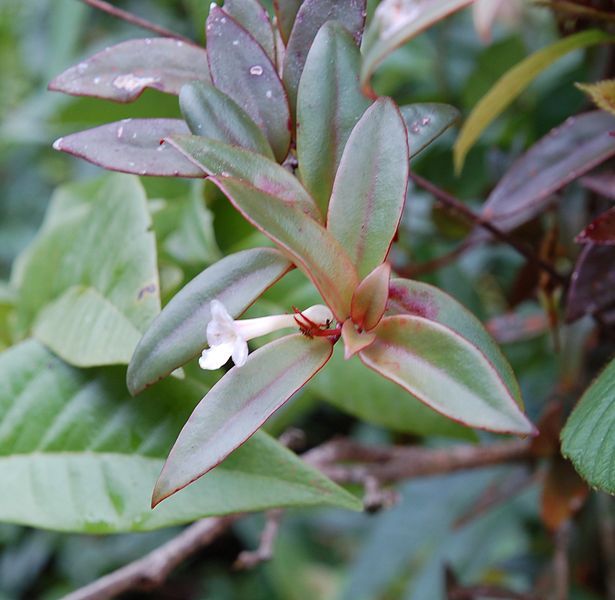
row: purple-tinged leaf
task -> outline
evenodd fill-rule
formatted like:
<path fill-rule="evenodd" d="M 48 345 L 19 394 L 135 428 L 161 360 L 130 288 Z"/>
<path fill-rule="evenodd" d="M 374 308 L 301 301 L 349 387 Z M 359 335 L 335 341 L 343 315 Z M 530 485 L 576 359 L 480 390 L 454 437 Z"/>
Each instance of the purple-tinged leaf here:
<path fill-rule="evenodd" d="M 232 317 L 238 317 L 265 291 L 285 274 L 293 265 L 276 250 L 271 248 L 255 248 L 227 256 L 208 268 L 190 282 L 174 296 L 147 330 L 137 346 L 128 368 L 127 383 L 130 392 L 134 395 L 159 380 L 198 355 L 207 344 L 206 328 L 210 318 L 210 302 L 214 299 L 221 301 Z"/>
<path fill-rule="evenodd" d="M 321 223 L 322 217 L 314 201 L 301 184 L 291 173 L 277 163 L 259 154 L 221 142 L 196 136 L 175 136 L 167 141 L 210 176 L 232 177 L 243 180 L 261 191 L 273 195 L 290 204 L 294 204 L 303 212 Z"/>
<path fill-rule="evenodd" d="M 212 85 L 200 82 L 194 82 L 185 85 L 181 90 L 179 98 L 181 111 L 191 132 L 196 135 L 220 141 L 251 150 L 273 159 L 273 152 L 263 132 L 245 112 L 230 98 Z"/>
<path fill-rule="evenodd" d="M 284 43 L 287 44 L 298 11 L 303 1 L 304 0 L 272 0 L 279 32 Z"/>
<path fill-rule="evenodd" d="M 194 481 L 215 467 L 234 450 L 254 434 L 263 423 L 324 366 L 331 356 L 333 347 L 330 341 L 324 338 L 309 339 L 298 334 L 279 339 L 260 348 L 250 355 L 244 366 L 232 368 L 208 393 L 199 404 L 184 427 L 171 451 L 156 485 L 152 500 L 154 506 Z"/>
<path fill-rule="evenodd" d="M 407 128 L 410 158 L 414 157 L 441 135 L 459 119 L 459 111 L 451 105 L 440 103 L 416 103 L 399 107 L 400 112 Z"/>
<path fill-rule="evenodd" d="M 332 21 L 325 24 L 318 33 L 308 55 L 299 86 L 297 110 L 297 153 L 300 176 L 306 187 L 314 197 L 322 211 L 326 214 L 335 176 L 345 146 L 351 131 L 371 103 L 361 92 L 358 77 L 360 58 L 359 49 L 351 35 L 340 23 Z"/>
<path fill-rule="evenodd" d="M 580 178 L 580 183 L 586 188 L 602 196 L 611 200 L 615 200 L 615 171 L 606 171 L 599 173 L 591 173 Z"/>
<path fill-rule="evenodd" d="M 615 245 L 615 206 L 602 214 L 591 223 L 577 236 L 575 241 L 579 243 L 593 243 L 603 245 Z"/>
<path fill-rule="evenodd" d="M 244 217 L 253 224 L 282 249 L 291 259 L 312 281 L 338 321 L 343 322 L 349 315 L 352 295 L 358 283 L 357 273 L 348 255 L 334 237 L 319 223 L 307 215 L 294 203 L 290 203 L 280 198 L 257 189 L 238 179 L 220 177 L 212 179 Z"/>
<path fill-rule="evenodd" d="M 348 253 L 356 267 L 360 278 L 364 278 L 386 259 L 401 216 L 406 196 L 409 170 L 409 157 L 406 128 L 396 105 L 389 98 L 379 98 L 363 115 L 353 130 L 345 147 L 333 187 L 327 220 L 327 227 Z"/>
<path fill-rule="evenodd" d="M 437 322 L 454 331 L 478 348 L 494 366 L 519 406 L 523 406 L 520 388 L 513 371 L 510 365 L 498 346 L 483 325 L 471 312 L 455 299 L 438 288 L 422 282 L 400 278 L 395 278 L 390 281 L 387 309 L 386 315 L 413 315 Z"/>
<path fill-rule="evenodd" d="M 229 15 L 251 34 L 254 39 L 259 43 L 274 64 L 275 62 L 275 45 L 274 32 L 268 15 L 261 3 L 257 0 L 225 0 L 223 10 Z"/>
<path fill-rule="evenodd" d="M 362 46 L 363 60 L 361 80 L 364 85 L 368 83 L 374 71 L 390 53 L 437 22 L 445 18 L 452 13 L 470 5 L 475 0 L 423 0 L 419 2 L 415 0 L 383 0 L 378 6 L 366 32 L 364 41 Z"/>
<path fill-rule="evenodd" d="M 328 21 L 334 20 L 340 22 L 354 37 L 357 42 L 361 39 L 366 13 L 366 0 L 305 0 L 299 9 L 294 22 L 287 45 L 283 73 L 283 79 L 287 91 L 292 113 L 296 105 L 298 86 L 309 51 L 320 28 Z"/>
<path fill-rule="evenodd" d="M 607 245 L 598 245 L 588 244 L 581 252 L 574 269 L 568 294 L 566 312 L 566 322 L 572 322 L 587 314 L 592 315 L 615 307 L 615 260 L 615 246 Z"/>
<path fill-rule="evenodd" d="M 399 315 L 384 318 L 376 330 L 376 340 L 359 355 L 364 364 L 404 388 L 420 400 L 440 413 L 468 426 L 501 433 L 512 433 L 522 435 L 534 434 L 536 430 L 520 409 L 493 366 L 478 348 L 452 330 L 440 324 L 420 317 Z"/>
<path fill-rule="evenodd" d="M 146 88 L 152 88 L 162 92 L 178 95 L 183 85 L 191 81 L 210 81 L 206 52 L 203 48 L 180 41 L 167 38 L 146 38 L 127 41 L 105 49 L 59 75 L 49 84 L 49 89 L 77 96 L 89 96 L 121 102 L 131 102 L 140 96 Z"/>
<path fill-rule="evenodd" d="M 360 282 L 353 295 L 351 306 L 351 316 L 354 323 L 362 329 L 369 331 L 373 329 L 380 321 L 386 309 L 389 293 L 389 282 L 391 271 L 391 266 L 387 263 L 383 263 L 376 268 Z"/>
<path fill-rule="evenodd" d="M 207 21 L 207 48 L 212 79 L 215 86 L 234 100 L 254 121 L 263 131 L 273 150 L 276 159 L 280 162 L 287 156 L 290 142 L 290 116 L 287 97 L 282 83 L 271 60 L 257 41 L 241 26 L 221 9 L 213 7 Z"/>
<path fill-rule="evenodd" d="M 176 134 L 187 134 L 189 131 L 184 121 L 177 119 L 127 119 L 122 121 L 108 124 L 69 135 L 58 139 L 53 145 L 55 149 L 83 159 L 109 170 L 140 175 L 199 178 L 205 177 L 203 171 L 186 158 L 174 148 L 162 141 L 167 137 Z"/>
<path fill-rule="evenodd" d="M 609 136 L 609 131 L 615 128 L 615 116 L 602 111 L 594 111 L 570 118 L 539 141 L 514 164 L 500 181 L 487 200 L 483 208 L 482 215 L 501 229 L 510 230 L 530 220 L 542 211 L 549 201 L 552 194 L 615 154 L 615 137 Z"/>
<path fill-rule="evenodd" d="M 344 344 L 344 358 L 348 360 L 357 353 L 369 346 L 376 339 L 376 335 L 374 332 L 360 331 L 354 323 L 349 319 L 343 323 L 341 334 Z"/>

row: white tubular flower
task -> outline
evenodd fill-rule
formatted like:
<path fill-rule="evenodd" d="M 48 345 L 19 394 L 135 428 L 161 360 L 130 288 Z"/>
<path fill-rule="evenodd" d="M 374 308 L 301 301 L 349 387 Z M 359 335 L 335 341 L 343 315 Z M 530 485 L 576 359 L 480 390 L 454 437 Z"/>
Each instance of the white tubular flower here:
<path fill-rule="evenodd" d="M 232 357 L 234 364 L 239 367 L 245 364 L 248 356 L 248 347 L 247 342 L 252 339 L 284 328 L 297 327 L 297 323 L 293 314 L 287 314 L 240 320 L 234 320 L 220 301 L 212 300 L 210 305 L 211 319 L 207 326 L 207 340 L 209 347 L 202 352 L 199 362 L 201 368 L 207 370 L 214 370 L 220 368 Z M 323 305 L 315 305 L 300 313 L 318 326 L 327 327 L 334 317 L 329 308 Z"/>

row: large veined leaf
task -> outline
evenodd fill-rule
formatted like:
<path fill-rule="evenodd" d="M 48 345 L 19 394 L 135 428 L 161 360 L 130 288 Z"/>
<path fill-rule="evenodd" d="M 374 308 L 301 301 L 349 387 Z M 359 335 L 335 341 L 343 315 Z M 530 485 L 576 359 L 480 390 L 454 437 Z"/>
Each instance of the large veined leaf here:
<path fill-rule="evenodd" d="M 467 153 L 489 124 L 503 112 L 525 89 L 539 74 L 564 55 L 574 50 L 601 43 L 614 42 L 615 38 L 601 31 L 595 30 L 588 30 L 564 38 L 534 53 L 504 74 L 483 98 L 477 104 L 468 118 L 463 125 L 454 147 L 454 155 L 455 169 L 459 172 L 463 166 Z"/>
<path fill-rule="evenodd" d="M 181 432 L 166 462 L 155 489 L 152 502 L 154 506 L 203 475 L 218 464 L 247 439 L 279 408 L 300 388 L 320 370 L 331 356 L 333 345 L 327 338 L 308 339 L 300 334 L 294 334 L 269 343 L 252 353 L 243 367 L 234 367 L 212 388 L 195 410 Z"/>
<path fill-rule="evenodd" d="M 509 230 L 531 219 L 543 209 L 551 194 L 615 154 L 615 138 L 609 135 L 609 131 L 615 127 L 615 116 L 601 111 L 595 111 L 570 118 L 539 141 L 511 167 L 492 192 L 484 205 L 482 212 L 484 217 L 502 229 Z"/>
<path fill-rule="evenodd" d="M 364 366 L 357 355 L 346 361 L 341 343 L 338 343 L 332 358 L 318 375 L 308 385 L 308 389 L 327 401 L 339 410 L 363 420 L 395 431 L 424 436 L 442 436 L 461 439 L 475 440 L 476 436 L 472 430 L 441 415 L 392 382 Z"/>
<path fill-rule="evenodd" d="M 410 159 L 418 154 L 455 123 L 459 117 L 459 110 L 450 105 L 441 103 L 417 103 L 398 107 L 407 128 Z"/>
<path fill-rule="evenodd" d="M 243 27 L 247 30 L 262 47 L 273 63 L 275 59 L 275 45 L 274 34 L 272 26 L 266 11 L 258 0 L 225 0 L 223 10 L 232 17 Z"/>
<path fill-rule="evenodd" d="M 524 435 L 535 433 L 535 429 L 522 412 L 495 369 L 480 350 L 451 329 L 422 317 L 400 315 L 383 318 L 376 331 L 376 340 L 367 348 L 359 353 L 360 358 L 367 366 L 396 383 L 439 412 L 468 426 L 503 433 L 512 433 Z"/>
<path fill-rule="evenodd" d="M 49 85 L 48 89 L 78 96 L 90 96 L 122 102 L 134 101 L 147 87 L 171 94 L 179 94 L 181 87 L 191 81 L 210 81 L 206 50 L 200 47 L 180 41 L 167 38 L 146 38 L 127 41 L 105 49 L 59 75 Z"/>
<path fill-rule="evenodd" d="M 297 108 L 297 153 L 301 179 L 320 207 L 322 212 L 326 214 L 335 176 L 345 145 L 352 130 L 371 102 L 361 92 L 358 76 L 360 61 L 360 52 L 352 36 L 339 22 L 328 22 L 320 29 L 310 49 L 299 85 Z"/>
<path fill-rule="evenodd" d="M 120 175 L 111 175 L 92 183 L 68 185 L 58 191 L 53 199 L 45 225 L 33 243 L 20 259 L 13 273 L 13 281 L 19 292 L 19 315 L 22 329 L 32 329 L 37 337 L 70 363 L 81 366 L 127 363 L 140 334 L 160 311 L 159 290 L 155 243 L 145 194 L 137 178 Z M 113 248 L 108 253 L 102 253 L 100 248 Z"/>
<path fill-rule="evenodd" d="M 297 13 L 287 44 L 283 72 L 283 79 L 288 94 L 291 110 L 295 109 L 299 83 L 308 54 L 314 40 L 320 28 L 328 21 L 334 20 L 339 22 L 354 36 L 356 41 L 360 41 L 366 14 L 366 0 L 305 0 L 301 5 Z"/>
<path fill-rule="evenodd" d="M 361 79 L 364 85 L 368 83 L 373 73 L 380 63 L 393 51 L 440 20 L 472 3 L 475 0 L 385 0 L 378 5 L 371 23 L 366 31 L 362 47 L 363 59 Z"/>
<path fill-rule="evenodd" d="M 109 170 L 139 175 L 198 178 L 203 176 L 202 171 L 173 148 L 162 142 L 167 137 L 174 134 L 185 134 L 189 133 L 186 123 L 178 119 L 126 119 L 122 121 L 107 124 L 59 138 L 54 144 L 55 149 L 78 157 Z"/>
<path fill-rule="evenodd" d="M 290 117 L 287 96 L 281 81 L 271 60 L 257 41 L 241 26 L 221 9 L 213 6 L 207 21 L 207 48 L 212 79 L 216 87 L 233 99 L 255 122 L 263 131 L 269 142 L 278 161 L 282 161 L 287 156 L 290 140 Z"/>
<path fill-rule="evenodd" d="M 56 530 L 97 533 L 149 530 L 189 522 L 204 516 L 265 509 L 277 506 L 337 505 L 356 509 L 357 501 L 263 433 L 258 433 L 218 468 L 189 489 L 178 494 L 153 512 L 150 507 L 151 492 L 169 448 L 185 420 L 203 394 L 203 386 L 194 382 L 169 380 L 137 399 L 129 399 L 123 381 L 123 368 L 112 368 L 83 371 L 68 366 L 32 339 L 0 354 L 0 477 L 7 492 L 0 497 L 0 520 Z"/>
<path fill-rule="evenodd" d="M 206 174 L 214 176 L 232 177 L 243 180 L 261 191 L 274 195 L 288 203 L 295 204 L 301 211 L 322 222 L 322 216 L 313 199 L 297 179 L 288 171 L 276 162 L 254 152 L 221 142 L 196 136 L 175 136 L 168 141 L 188 158 L 201 167 Z"/>
<path fill-rule="evenodd" d="M 438 322 L 454 331 L 480 349 L 485 356 L 495 367 L 517 403 L 522 407 L 523 405 L 520 388 L 513 371 L 507 360 L 494 340 L 479 320 L 459 302 L 438 288 L 422 282 L 400 278 L 394 278 L 390 281 L 387 315 L 414 315 Z"/>
<path fill-rule="evenodd" d="M 348 253 L 356 267 L 360 278 L 365 277 L 386 259 L 400 219 L 406 196 L 409 168 L 409 158 L 406 127 L 396 106 L 390 99 L 381 98 L 366 111 L 353 130 L 346 145 L 334 183 L 327 220 L 327 227 Z"/>
<path fill-rule="evenodd" d="M 615 361 L 611 361 L 605 369 L 586 391 L 569 418 L 561 434 L 563 455 L 571 460 L 578 472 L 593 486 L 615 495 L 615 440 L 612 433 L 615 428 Z"/>
<path fill-rule="evenodd" d="M 238 317 L 270 286 L 286 273 L 293 265 L 274 248 L 255 248 L 227 256 L 205 270 L 176 294 L 150 326 L 136 348 L 128 369 L 127 384 L 132 394 L 137 394 L 146 387 L 156 382 L 198 355 L 207 344 L 206 327 L 211 318 L 210 303 L 214 298 L 223 303 L 231 316 Z"/>
<path fill-rule="evenodd" d="M 179 98 L 182 113 L 190 130 L 193 134 L 232 144 L 264 155 L 273 159 L 273 153 L 265 135 L 244 110 L 235 103 L 232 99 L 212 85 L 201 82 L 191 82 L 182 88 Z M 181 134 L 188 132 L 175 132 Z"/>
<path fill-rule="evenodd" d="M 231 178 L 212 179 L 240 212 L 291 257 L 292 261 L 310 278 L 339 321 L 343 321 L 350 313 L 350 304 L 353 293 L 358 283 L 357 273 L 350 259 L 340 244 L 324 227 L 300 210 L 297 205 L 257 189 L 240 180 Z"/>

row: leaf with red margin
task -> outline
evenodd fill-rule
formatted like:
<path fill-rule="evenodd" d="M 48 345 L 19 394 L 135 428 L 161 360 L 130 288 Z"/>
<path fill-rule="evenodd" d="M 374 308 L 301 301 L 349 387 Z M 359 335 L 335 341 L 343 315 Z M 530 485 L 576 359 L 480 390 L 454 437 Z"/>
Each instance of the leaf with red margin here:
<path fill-rule="evenodd" d="M 290 142 L 290 115 L 286 92 L 274 65 L 258 42 L 240 25 L 219 7 L 212 7 L 207 22 L 207 50 L 211 75 L 214 85 L 237 103 L 254 121 L 263 131 L 271 146 L 277 160 L 281 162 L 287 155 Z"/>
<path fill-rule="evenodd" d="M 386 309 L 389 295 L 389 282 L 391 271 L 391 267 L 387 262 L 377 267 L 366 277 L 360 282 L 353 295 L 351 306 L 351 316 L 354 323 L 367 331 L 372 330 L 380 321 Z"/>
<path fill-rule="evenodd" d="M 334 183 L 327 220 L 327 227 L 348 253 L 356 267 L 360 278 L 364 278 L 386 259 L 404 207 L 409 173 L 409 154 L 405 124 L 394 102 L 387 98 L 380 98 L 365 112 L 354 128 L 347 142 Z"/>
<path fill-rule="evenodd" d="M 599 216 L 591 223 L 576 237 L 575 241 L 579 243 L 594 243 L 600 245 L 615 245 L 615 206 Z"/>
<path fill-rule="evenodd" d="M 296 105 L 299 83 L 308 54 L 314 40 L 320 28 L 328 21 L 339 21 L 354 37 L 358 44 L 360 40 L 364 25 L 366 13 L 366 0 L 305 0 L 298 11 L 287 44 L 283 72 L 283 79 L 287 91 L 292 113 Z"/>
<path fill-rule="evenodd" d="M 216 466 L 234 450 L 254 434 L 264 422 L 324 366 L 331 356 L 333 344 L 326 338 L 309 339 L 299 333 L 276 340 L 251 353 L 243 367 L 234 367 L 212 388 L 199 404 L 184 427 L 171 451 L 155 487 L 152 500 L 152 507 L 194 481 Z"/>
<path fill-rule="evenodd" d="M 52 80 L 47 89 L 57 91 L 76 96 L 87 96 L 112 100 L 118 102 L 131 102 L 140 96 L 146 88 L 152 88 L 162 92 L 178 95 L 183 85 L 191 81 L 211 81 L 208 67 L 207 54 L 204 48 L 169 38 L 147 38 L 128 41 L 109 47 L 65 71 Z"/>
<path fill-rule="evenodd" d="M 449 328 L 421 317 L 400 315 L 384 318 L 375 331 L 376 339 L 368 348 L 360 352 L 359 356 L 365 365 L 401 386 L 427 405 L 444 415 L 469 426 L 501 433 L 512 433 L 522 435 L 534 434 L 536 430 L 519 408 L 494 367 L 478 348 Z"/>
<path fill-rule="evenodd" d="M 228 14 L 250 33 L 266 52 L 272 62 L 275 62 L 275 45 L 274 32 L 268 15 L 261 3 L 257 0 L 225 0 L 223 10 Z"/>
<path fill-rule="evenodd" d="M 373 332 L 358 331 L 354 323 L 349 319 L 344 322 L 341 333 L 344 344 L 344 358 L 347 360 L 371 344 L 376 338 L 376 334 Z"/>
<path fill-rule="evenodd" d="M 298 11 L 301 5 L 303 0 L 272 0 L 279 32 L 284 43 L 286 44 L 290 35 Z"/>
<path fill-rule="evenodd" d="M 167 137 L 176 134 L 187 134 L 189 131 L 184 121 L 177 119 L 127 119 L 122 121 L 111 123 L 69 135 L 58 139 L 53 145 L 55 149 L 83 159 L 109 170 L 139 175 L 198 178 L 203 178 L 205 173 L 170 145 L 161 142 Z"/>
<path fill-rule="evenodd" d="M 358 283 L 357 273 L 347 253 L 332 235 L 321 225 L 301 210 L 297 205 L 257 189 L 238 179 L 219 177 L 211 179 L 222 191 L 240 213 L 282 249 L 291 259 L 312 281 L 338 321 L 343 322 L 349 315 L 352 295 Z"/>
<path fill-rule="evenodd" d="M 265 291 L 292 268 L 292 264 L 279 252 L 272 248 L 255 248 L 227 256 L 205 270 L 191 281 L 175 295 L 149 327 L 139 342 L 129 365 L 127 375 L 127 385 L 133 396 L 198 355 L 207 344 L 206 328 L 210 318 L 210 302 L 214 299 L 221 301 L 233 318 L 238 317 Z"/>

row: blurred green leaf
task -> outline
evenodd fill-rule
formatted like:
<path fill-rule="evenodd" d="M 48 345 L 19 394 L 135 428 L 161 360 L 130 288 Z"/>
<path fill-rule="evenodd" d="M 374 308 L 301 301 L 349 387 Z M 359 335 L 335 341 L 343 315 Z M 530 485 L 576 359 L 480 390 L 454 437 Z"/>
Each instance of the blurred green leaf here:
<path fill-rule="evenodd" d="M 19 311 L 20 327 L 25 330 L 32 328 L 42 341 L 69 362 L 82 366 L 128 362 L 140 331 L 144 330 L 160 309 L 159 291 L 155 244 L 145 195 L 138 179 L 120 175 L 111 175 L 92 183 L 67 185 L 54 194 L 45 224 L 34 242 L 20 258 L 14 269 L 12 281 L 19 294 Z M 101 253 L 101 248 L 114 248 L 105 254 Z"/>
<path fill-rule="evenodd" d="M 355 125 L 370 104 L 369 100 L 361 93 L 358 77 L 360 62 L 360 52 L 352 36 L 339 22 L 327 22 L 319 31 L 310 49 L 299 84 L 297 107 L 297 152 L 300 177 L 305 186 L 315 199 L 323 214 L 326 214 L 335 176 L 348 138 Z"/>
<path fill-rule="evenodd" d="M 298 333 L 272 342 L 251 353 L 243 366 L 232 368 L 209 392 L 199 404 L 182 430 L 171 451 L 155 487 L 152 502 L 153 507 L 182 489 L 212 469 L 255 433 L 261 425 L 299 389 L 321 369 L 331 356 L 333 347 L 331 342 L 324 338 L 309 339 Z M 349 508 L 359 507 L 360 503 L 349 495 L 343 503 L 344 493 L 340 491 L 340 501 Z"/>
<path fill-rule="evenodd" d="M 352 131 L 345 147 L 333 187 L 327 220 L 327 227 L 348 253 L 357 269 L 360 279 L 364 278 L 386 259 L 400 220 L 406 197 L 409 168 L 409 159 L 406 127 L 396 106 L 390 99 L 379 99 L 366 111 Z"/>
<path fill-rule="evenodd" d="M 202 393 L 203 386 L 171 379 L 133 401 L 125 393 L 122 368 L 82 371 L 69 367 L 34 341 L 27 341 L 0 355 L 0 476 L 11 491 L 0 498 L 0 520 L 59 530 L 98 533 L 125 531 L 142 531 L 189 522 L 204 516 L 265 509 L 276 506 L 303 506 L 334 505 L 355 508 L 358 502 L 265 434 L 259 432 L 217 469 L 155 510 L 150 510 L 150 493 L 170 444 Z M 36 419 L 23 409 L 28 406 L 36 406 Z"/>
<path fill-rule="evenodd" d="M 615 116 L 615 79 L 610 80 L 604 80 L 591 84 L 585 84 L 577 83 L 576 86 L 588 95 L 597 106 L 601 109 L 609 112 Z"/>
<path fill-rule="evenodd" d="M 571 51 L 593 45 L 604 43 L 614 43 L 615 37 L 598 30 L 587 30 L 560 40 L 547 47 L 540 50 L 531 55 L 504 74 L 485 96 L 481 99 L 463 125 L 454 147 L 454 154 L 455 170 L 459 173 L 462 169 L 467 153 L 489 124 L 503 112 L 524 90 L 539 74 L 560 58 Z"/>
<path fill-rule="evenodd" d="M 562 446 L 562 454 L 570 459 L 581 476 L 588 481 L 591 486 L 615 494 L 615 442 L 611 433 L 615 427 L 615 360 L 610 362 L 599 376 L 585 392 L 567 422 L 561 434 Z"/>
<path fill-rule="evenodd" d="M 280 253 L 273 249 L 256 248 L 225 257 L 201 273 L 176 294 L 147 330 L 136 348 L 128 369 L 127 380 L 128 387 L 133 395 L 159 380 L 198 355 L 207 344 L 206 327 L 211 318 L 210 311 L 210 302 L 215 299 L 223 303 L 231 316 L 238 317 L 269 287 L 291 268 L 291 263 Z"/>
<path fill-rule="evenodd" d="M 440 103 L 416 103 L 399 107 L 400 112 L 407 128 L 409 152 L 411 158 L 417 155 L 455 123 L 459 117 L 459 112 L 455 107 Z"/>
<path fill-rule="evenodd" d="M 535 429 L 518 407 L 511 393 L 501 380 L 497 372 L 481 351 L 451 329 L 422 317 L 401 315 L 384 318 L 376 329 L 376 341 L 359 354 L 362 361 L 370 368 L 399 385 L 439 412 L 468 426 L 503 433 L 526 435 L 534 433 Z"/>

